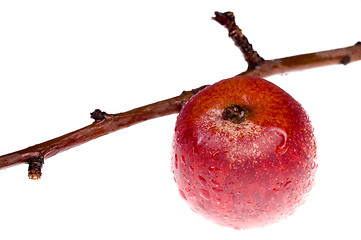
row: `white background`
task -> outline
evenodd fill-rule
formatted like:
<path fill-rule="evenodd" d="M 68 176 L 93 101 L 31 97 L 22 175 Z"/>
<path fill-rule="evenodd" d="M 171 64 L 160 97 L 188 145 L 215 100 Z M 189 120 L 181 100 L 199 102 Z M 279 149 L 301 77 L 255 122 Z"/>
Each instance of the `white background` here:
<path fill-rule="evenodd" d="M 242 55 L 227 35 L 227 30 L 211 19 L 214 11 L 234 11 L 237 22 L 258 52 L 267 59 L 348 46 L 361 40 L 361 0 L 329 1 L 169 1 L 161 0 L 145 1 L 67 1 L 13 1 L 0 1 L 0 154 L 5 154 L 58 136 L 90 124 L 89 113 L 98 108 L 109 113 L 120 112 L 178 95 L 182 92 L 238 74 L 247 68 Z M 361 239 L 360 224 L 360 198 L 361 166 L 360 146 L 361 61 L 345 66 L 339 65 L 267 78 L 294 96 L 307 110 L 314 125 L 318 143 L 319 169 L 315 186 L 306 202 L 294 215 L 276 224 L 263 228 L 239 231 L 215 225 L 192 211 L 178 194 L 170 168 L 171 143 L 176 115 L 153 120 L 119 131 L 58 155 L 46 161 L 41 181 L 27 180 L 27 168 L 25 164 L 0 171 L 0 239 L 161 239 L 278 239 L 326 239 L 330 237 L 346 239 Z"/>

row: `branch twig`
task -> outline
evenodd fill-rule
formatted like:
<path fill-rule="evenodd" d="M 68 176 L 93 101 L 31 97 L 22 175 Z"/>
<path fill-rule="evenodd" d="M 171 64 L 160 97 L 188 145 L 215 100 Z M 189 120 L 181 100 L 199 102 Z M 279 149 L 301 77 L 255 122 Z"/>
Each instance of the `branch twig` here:
<path fill-rule="evenodd" d="M 181 108 L 189 99 L 207 86 L 203 86 L 193 90 L 184 92 L 178 96 L 118 114 L 110 114 L 96 109 L 91 115 L 95 122 L 85 127 L 53 139 L 15 152 L 0 156 L 0 169 L 23 163 L 29 163 L 29 178 L 34 179 L 39 179 L 41 175 L 41 169 L 43 161 L 59 153 L 102 136 L 129 126 L 151 119 L 179 112 Z M 361 43 L 359 42 L 353 46 L 337 49 L 294 56 L 271 60 L 264 60 L 253 48 L 236 24 L 234 18 L 233 13 L 229 12 L 223 13 L 216 12 L 213 19 L 227 28 L 229 35 L 242 52 L 248 64 L 248 69 L 238 75 L 249 75 L 259 77 L 264 77 L 287 72 L 302 70 L 334 64 L 347 64 L 356 61 L 361 60 Z"/>
<path fill-rule="evenodd" d="M 252 46 L 249 42 L 247 38 L 243 33 L 241 29 L 236 25 L 234 14 L 231 12 L 219 13 L 221 12 L 215 12 L 215 17 L 211 18 L 216 21 L 220 24 L 224 26 L 228 30 L 229 36 L 234 42 L 237 47 L 241 50 L 245 59 L 248 64 L 248 70 L 253 70 L 257 68 L 264 63 L 264 59 L 254 50 Z"/>

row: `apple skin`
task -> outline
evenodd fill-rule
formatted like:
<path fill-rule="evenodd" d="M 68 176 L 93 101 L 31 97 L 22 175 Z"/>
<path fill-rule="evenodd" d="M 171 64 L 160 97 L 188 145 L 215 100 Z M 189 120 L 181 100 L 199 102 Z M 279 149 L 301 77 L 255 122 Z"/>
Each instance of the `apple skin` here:
<path fill-rule="evenodd" d="M 173 142 L 172 169 L 177 186 L 181 195 L 189 204 L 192 210 L 221 225 L 239 229 L 244 229 L 263 226 L 273 223 L 294 213 L 295 209 L 304 202 L 305 197 L 312 188 L 317 167 L 316 158 L 316 143 L 313 132 L 313 128 L 307 114 L 300 104 L 282 89 L 267 80 L 251 77 L 240 76 L 223 80 L 206 88 L 191 98 L 183 107 L 177 118 Z M 245 114 L 239 124 L 224 118 L 222 114 L 226 108 L 233 105 L 241 107 Z"/>

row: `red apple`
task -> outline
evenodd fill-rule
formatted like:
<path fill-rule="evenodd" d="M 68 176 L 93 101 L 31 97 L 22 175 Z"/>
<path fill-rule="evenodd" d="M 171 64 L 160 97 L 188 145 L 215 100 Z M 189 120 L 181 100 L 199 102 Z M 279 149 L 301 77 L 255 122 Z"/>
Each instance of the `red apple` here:
<path fill-rule="evenodd" d="M 305 197 L 312 187 L 317 166 L 316 161 L 316 145 L 312 127 L 307 114 L 299 103 L 282 89 L 267 80 L 242 76 L 223 80 L 204 89 L 189 100 L 183 107 L 177 119 L 173 143 L 172 169 L 180 194 L 189 204 L 194 211 L 219 224 L 239 229 L 263 226 L 277 221 L 293 213 L 298 206 L 303 203 Z"/>

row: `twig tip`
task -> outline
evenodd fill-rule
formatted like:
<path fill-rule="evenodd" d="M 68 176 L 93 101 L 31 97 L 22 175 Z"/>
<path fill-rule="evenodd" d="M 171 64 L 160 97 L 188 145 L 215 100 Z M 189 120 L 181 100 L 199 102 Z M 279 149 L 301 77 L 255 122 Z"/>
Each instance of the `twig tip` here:
<path fill-rule="evenodd" d="M 37 158 L 32 158 L 28 160 L 29 167 L 28 168 L 28 175 L 29 179 L 34 180 L 38 180 L 41 178 L 42 174 L 41 170 L 44 163 L 44 159 L 41 157 L 35 157 Z"/>
<path fill-rule="evenodd" d="M 223 13 L 216 11 L 215 13 L 215 17 L 212 17 L 212 19 L 216 21 L 223 26 L 231 23 L 234 22 L 235 18 L 233 12 L 228 11 Z"/>

